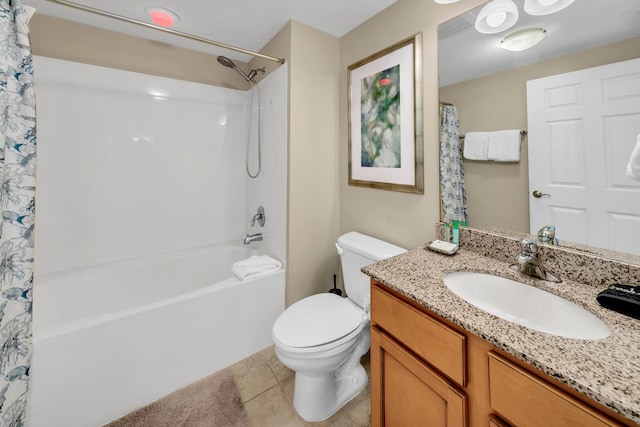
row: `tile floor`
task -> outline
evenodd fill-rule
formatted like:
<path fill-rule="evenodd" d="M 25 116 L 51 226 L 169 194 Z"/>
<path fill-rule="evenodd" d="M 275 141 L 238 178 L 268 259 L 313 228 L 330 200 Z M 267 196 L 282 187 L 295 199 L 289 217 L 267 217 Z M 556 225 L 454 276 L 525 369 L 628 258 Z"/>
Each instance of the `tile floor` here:
<path fill-rule="evenodd" d="M 329 426 L 362 427 L 370 425 L 370 388 L 369 383 L 362 392 L 329 419 L 319 423 L 307 423 L 294 412 L 293 404 L 294 372 L 280 363 L 272 346 L 233 365 L 232 369 L 241 398 L 252 426 L 276 426 L 280 427 L 317 426 L 322 427 Z M 361 359 L 368 375 L 370 374 L 369 357 L 368 353 Z"/>
<path fill-rule="evenodd" d="M 362 427 L 370 425 L 370 387 L 368 383 L 363 391 L 327 420 L 317 423 L 306 422 L 297 415 L 293 407 L 294 372 L 281 364 L 272 346 L 148 405 L 105 425 L 105 427 L 281 427 L 329 426 Z M 366 371 L 370 375 L 369 353 L 361 358 Z"/>

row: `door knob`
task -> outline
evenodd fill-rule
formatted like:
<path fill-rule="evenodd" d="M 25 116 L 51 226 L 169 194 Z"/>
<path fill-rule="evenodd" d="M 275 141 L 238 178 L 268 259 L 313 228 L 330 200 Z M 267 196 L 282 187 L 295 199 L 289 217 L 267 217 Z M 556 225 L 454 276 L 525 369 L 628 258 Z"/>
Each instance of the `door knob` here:
<path fill-rule="evenodd" d="M 532 195 L 536 198 L 540 198 L 545 196 L 550 197 L 550 194 L 543 193 L 538 190 L 534 190 L 532 193 Z"/>

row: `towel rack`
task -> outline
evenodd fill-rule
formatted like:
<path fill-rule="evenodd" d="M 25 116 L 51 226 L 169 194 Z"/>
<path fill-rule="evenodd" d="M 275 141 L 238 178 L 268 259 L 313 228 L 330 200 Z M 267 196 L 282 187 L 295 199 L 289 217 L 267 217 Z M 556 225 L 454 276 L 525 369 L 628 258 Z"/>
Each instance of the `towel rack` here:
<path fill-rule="evenodd" d="M 521 130 L 520 133 L 521 137 L 523 137 L 527 135 L 527 131 L 525 130 Z M 465 136 L 466 135 L 460 135 L 459 138 L 460 140 L 464 140 Z"/>

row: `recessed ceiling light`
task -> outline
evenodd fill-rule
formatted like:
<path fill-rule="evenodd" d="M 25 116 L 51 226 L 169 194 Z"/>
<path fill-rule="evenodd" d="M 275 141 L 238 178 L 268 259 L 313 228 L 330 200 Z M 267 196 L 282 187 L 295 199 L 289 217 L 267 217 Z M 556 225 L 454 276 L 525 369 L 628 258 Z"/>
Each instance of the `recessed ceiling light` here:
<path fill-rule="evenodd" d="M 520 30 L 506 36 L 501 42 L 500 47 L 510 51 L 522 51 L 530 48 L 536 45 L 546 38 L 547 32 L 545 29 L 539 28 L 530 28 L 528 29 Z"/>
<path fill-rule="evenodd" d="M 572 4 L 576 0 L 525 0 L 524 7 L 525 12 L 531 15 L 538 16 L 551 14 L 559 11 L 564 9 Z"/>
<path fill-rule="evenodd" d="M 441 4 L 449 4 L 454 3 L 459 1 L 461 0 L 434 0 L 436 3 Z"/>
<path fill-rule="evenodd" d="M 150 16 L 152 22 L 157 25 L 168 28 L 172 27 L 174 24 L 180 20 L 178 16 L 173 12 L 165 8 L 160 7 L 156 6 L 149 6 L 145 8 L 145 12 Z"/>
<path fill-rule="evenodd" d="M 500 32 L 512 27 L 517 21 L 519 16 L 517 7 L 512 0 L 492 0 L 483 7 L 477 16 L 475 26 L 476 30 L 485 34 L 492 34 Z"/>

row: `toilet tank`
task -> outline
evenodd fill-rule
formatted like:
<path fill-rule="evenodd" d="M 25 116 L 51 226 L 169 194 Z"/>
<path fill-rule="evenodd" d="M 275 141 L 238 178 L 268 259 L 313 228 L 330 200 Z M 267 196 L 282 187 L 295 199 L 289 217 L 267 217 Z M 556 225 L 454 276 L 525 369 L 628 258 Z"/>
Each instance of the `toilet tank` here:
<path fill-rule="evenodd" d="M 406 252 L 406 249 L 394 245 L 376 238 L 356 232 L 349 232 L 339 237 L 336 245 L 341 258 L 342 272 L 346 294 L 353 302 L 362 307 L 369 304 L 370 292 L 370 277 L 361 272 L 362 267 L 393 256 Z"/>

